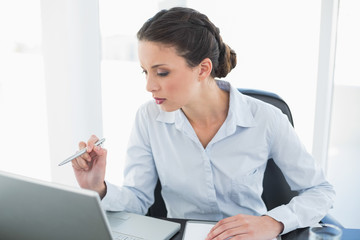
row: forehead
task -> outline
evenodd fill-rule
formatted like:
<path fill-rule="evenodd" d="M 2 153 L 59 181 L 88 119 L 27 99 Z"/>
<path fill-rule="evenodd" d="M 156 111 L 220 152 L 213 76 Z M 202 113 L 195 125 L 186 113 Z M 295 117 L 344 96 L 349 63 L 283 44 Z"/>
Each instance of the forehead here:
<path fill-rule="evenodd" d="M 152 66 L 158 64 L 168 64 L 170 65 L 175 64 L 180 64 L 181 62 L 185 62 L 185 59 L 177 54 L 175 47 L 160 43 L 148 41 L 139 41 L 138 46 L 138 53 L 140 62 L 142 66 Z"/>

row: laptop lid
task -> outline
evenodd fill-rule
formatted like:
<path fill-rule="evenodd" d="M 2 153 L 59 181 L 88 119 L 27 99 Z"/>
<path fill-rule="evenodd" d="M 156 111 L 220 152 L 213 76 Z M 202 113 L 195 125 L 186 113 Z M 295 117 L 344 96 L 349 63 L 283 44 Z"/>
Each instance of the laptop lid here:
<path fill-rule="evenodd" d="M 0 171 L 0 239 L 5 239 L 9 240 L 26 239 L 46 240 L 51 239 L 55 240 L 72 239 L 81 239 L 108 240 L 112 239 L 112 235 L 109 223 L 105 213 L 100 206 L 100 199 L 97 193 L 93 191 L 37 180 Z M 126 228 L 142 229 L 144 222 L 135 219 L 138 217 L 151 220 L 152 227 L 152 231 L 164 232 L 170 237 L 155 239 L 168 239 L 178 231 L 180 227 L 178 223 L 172 223 L 163 230 L 163 222 L 169 223 L 169 221 L 160 220 L 134 214 L 136 218 L 130 217 L 132 224 Z M 120 221 L 117 220 L 113 225 L 120 226 L 120 222 L 127 223 L 128 220 Z M 158 227 L 156 224 L 157 220 L 161 223 Z"/>

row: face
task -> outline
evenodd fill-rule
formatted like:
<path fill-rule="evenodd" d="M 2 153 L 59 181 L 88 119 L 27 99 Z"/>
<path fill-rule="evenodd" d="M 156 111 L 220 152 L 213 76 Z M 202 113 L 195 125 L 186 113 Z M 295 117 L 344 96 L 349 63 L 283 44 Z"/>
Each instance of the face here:
<path fill-rule="evenodd" d="M 140 62 L 146 77 L 146 87 L 147 91 L 151 92 L 153 97 L 158 105 L 160 105 L 161 109 L 168 112 L 174 111 L 183 107 L 195 100 L 196 92 L 199 88 L 200 83 L 198 82 L 199 67 L 190 68 L 183 57 L 178 56 L 174 47 L 169 47 L 165 45 L 158 43 L 146 41 L 140 41 L 138 50 Z"/>

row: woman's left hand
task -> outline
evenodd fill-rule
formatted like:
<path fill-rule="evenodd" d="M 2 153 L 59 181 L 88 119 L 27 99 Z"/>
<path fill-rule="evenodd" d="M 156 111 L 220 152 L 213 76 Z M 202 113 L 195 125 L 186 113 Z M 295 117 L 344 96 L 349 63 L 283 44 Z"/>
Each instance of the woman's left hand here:
<path fill-rule="evenodd" d="M 284 227 L 283 224 L 268 216 L 255 216 L 239 214 L 228 218 L 226 218 L 220 221 L 212 228 L 207 237 L 206 240 L 224 240 L 231 237 L 231 240 L 237 240 L 254 239 L 259 240 L 264 239 L 271 239 L 275 238 L 282 232 Z"/>

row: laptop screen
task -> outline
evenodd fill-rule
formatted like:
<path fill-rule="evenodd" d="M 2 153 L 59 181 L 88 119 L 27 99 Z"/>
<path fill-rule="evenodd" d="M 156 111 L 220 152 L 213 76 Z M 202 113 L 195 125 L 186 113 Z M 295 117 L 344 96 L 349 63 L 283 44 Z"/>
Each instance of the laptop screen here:
<path fill-rule="evenodd" d="M 59 240 L 70 239 L 86 239 L 103 240 L 112 239 L 112 235 L 109 223 L 105 213 L 100 206 L 100 199 L 97 193 L 92 191 L 78 188 L 61 185 L 28 178 L 0 171 L 0 239 L 14 240 L 23 239 L 34 239 L 38 240 L 45 239 Z M 163 231 L 170 231 L 172 237 L 180 228 L 180 224 L 134 214 L 135 217 L 130 218 L 137 229 L 144 223 L 140 219 L 144 218 L 153 222 L 159 221 L 163 225 L 163 221 L 170 224 L 170 228 Z M 162 232 L 162 225 L 158 226 L 154 225 L 152 231 Z M 166 237 L 165 239 L 170 239 L 170 237 Z"/>

